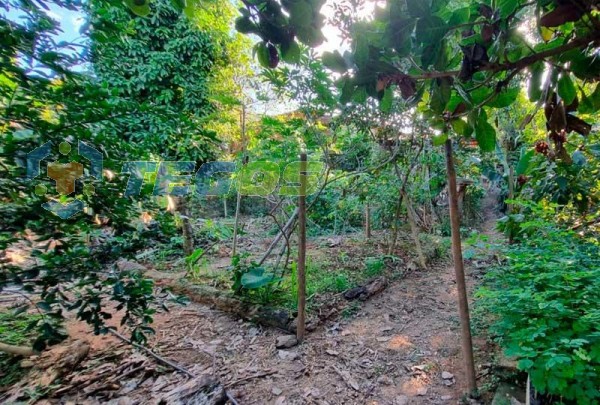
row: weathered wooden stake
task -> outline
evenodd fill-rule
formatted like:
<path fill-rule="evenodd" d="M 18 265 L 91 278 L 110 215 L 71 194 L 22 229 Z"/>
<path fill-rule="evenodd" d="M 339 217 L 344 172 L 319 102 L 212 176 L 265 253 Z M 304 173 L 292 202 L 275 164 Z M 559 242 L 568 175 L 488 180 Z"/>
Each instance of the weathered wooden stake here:
<path fill-rule="evenodd" d="M 239 218 L 241 206 L 241 194 L 240 190 L 238 190 L 237 195 L 236 207 L 234 223 L 233 237 L 232 256 L 233 257 L 236 255 L 237 251 L 237 239 L 239 223 Z M 244 165 L 247 161 L 247 157 L 246 156 L 244 159 Z"/>
<path fill-rule="evenodd" d="M 305 317 L 306 295 L 306 281 L 305 277 L 306 257 L 306 209 L 307 157 L 306 153 L 302 153 L 300 158 L 301 162 L 300 167 L 300 194 L 298 202 L 298 220 L 299 230 L 298 253 L 297 271 L 298 299 L 297 334 L 298 341 L 302 341 L 305 334 Z"/>
<path fill-rule="evenodd" d="M 236 256 L 237 250 L 237 238 L 239 222 L 239 218 L 241 205 L 241 196 L 240 189 L 238 189 L 237 196 L 235 216 L 234 225 L 234 229 L 232 249 L 232 257 Z M 245 153 L 246 147 L 246 106 L 242 103 L 242 109 L 240 113 L 241 134 L 242 144 L 242 149 Z M 244 156 L 243 165 L 246 165 L 248 162 L 248 156 Z M 238 187 L 241 188 L 241 185 Z"/>
<path fill-rule="evenodd" d="M 458 204 L 458 196 L 456 175 L 453 157 L 453 149 L 452 142 L 449 138 L 445 144 L 447 172 L 449 192 L 449 201 L 451 225 L 452 243 L 452 248 L 458 294 L 460 319 L 461 325 L 462 345 L 462 349 L 465 362 L 465 376 L 467 380 L 467 387 L 470 395 L 477 390 L 475 372 L 469 311 L 463 260 L 462 251 L 460 229 L 460 216 Z"/>

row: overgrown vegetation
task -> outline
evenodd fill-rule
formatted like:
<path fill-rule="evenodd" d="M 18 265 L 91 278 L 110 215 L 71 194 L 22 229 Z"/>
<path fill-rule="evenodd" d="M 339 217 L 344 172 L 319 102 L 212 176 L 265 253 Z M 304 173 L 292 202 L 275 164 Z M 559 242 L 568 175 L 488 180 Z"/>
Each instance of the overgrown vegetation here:
<path fill-rule="evenodd" d="M 156 270 L 170 269 L 191 282 L 210 282 L 244 299 L 296 309 L 298 294 L 296 250 L 297 202 L 299 153 L 309 157 L 308 235 L 331 250 L 325 255 L 309 257 L 306 272 L 309 310 L 315 310 L 313 297 L 339 294 L 378 276 L 398 276 L 400 267 L 423 271 L 435 260 L 448 258 L 451 246 L 461 288 L 460 241 L 493 215 L 505 215 L 497 224 L 508 239 L 478 298 L 492 316 L 494 337 L 531 377 L 535 389 L 556 401 L 591 404 L 600 401 L 600 329 L 598 268 L 600 140 L 597 125 L 600 108 L 600 18 L 594 1 L 451 1 L 391 0 L 383 2 L 341 1 L 330 7 L 322 0 L 256 0 L 233 3 L 155 0 L 7 1 L 0 15 L 0 293 L 10 286 L 27 295 L 43 316 L 33 318 L 24 337 L 38 351 L 67 338 L 61 327 L 67 309 L 92 325 L 95 333 L 107 332 L 104 323 L 114 315 L 107 304 L 113 303 L 136 341 L 146 342 L 153 314 L 173 298 L 140 271 L 119 268 L 118 261 L 152 256 Z M 1 312 L 0 341 L 17 345 L 25 317 Z M 67 37 L 52 10 L 80 15 L 82 42 Z M 205 163 L 219 159 L 238 169 L 199 181 L 194 176 Z M 320 52 L 325 24 L 343 38 L 342 51 Z M 47 178 L 44 174 L 75 167 L 78 179 Z M 79 147 L 93 149 L 102 166 L 88 168 L 89 155 L 78 155 Z M 52 146 L 41 166 L 31 151 Z M 465 367 L 469 389 L 475 390 L 474 365 Z M 341 249 L 338 238 L 351 238 L 357 252 Z M 463 334 L 469 334 L 468 313 L 462 311 Z M 228 261 L 221 272 L 213 266 L 216 257 Z M 251 232 L 257 218 L 269 219 Z M 268 238 L 271 249 L 254 242 Z M 343 315 L 357 312 L 353 303 Z"/>
<path fill-rule="evenodd" d="M 507 354 L 518 359 L 519 368 L 530 373 L 533 384 L 539 392 L 554 397 L 556 402 L 567 400 L 583 404 L 596 403 L 600 397 L 600 332 L 599 327 L 600 313 L 597 303 L 600 296 L 599 274 L 600 270 L 599 247 L 595 241 L 587 241 L 570 231 L 562 230 L 543 220 L 524 221 L 520 226 L 533 230 L 518 243 L 505 249 L 506 263 L 492 270 L 488 275 L 488 286 L 479 292 L 481 302 L 497 317 L 492 329 Z"/>

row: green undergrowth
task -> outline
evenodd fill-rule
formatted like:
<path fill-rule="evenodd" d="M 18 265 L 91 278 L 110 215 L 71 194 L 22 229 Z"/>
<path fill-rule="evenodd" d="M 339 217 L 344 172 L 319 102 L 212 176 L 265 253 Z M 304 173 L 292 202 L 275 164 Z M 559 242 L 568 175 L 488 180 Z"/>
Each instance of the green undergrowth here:
<path fill-rule="evenodd" d="M 27 329 L 31 322 L 40 318 L 40 315 L 31 315 L 23 313 L 16 315 L 12 312 L 0 312 L 0 342 L 12 345 L 29 345 L 35 336 L 35 332 Z M 5 390 L 9 386 L 19 381 L 27 372 L 20 367 L 21 358 L 0 352 L 0 392 Z"/>
<path fill-rule="evenodd" d="M 516 243 L 506 248 L 507 262 L 489 271 L 486 286 L 478 292 L 479 305 L 484 308 L 493 320 L 491 330 L 504 350 L 507 356 L 517 358 L 519 369 L 529 373 L 534 386 L 539 392 L 557 399 L 553 403 L 597 404 L 600 400 L 600 312 L 598 304 L 600 297 L 600 249 L 595 241 L 588 241 L 571 232 L 562 230 L 541 221 L 535 221 Z"/>

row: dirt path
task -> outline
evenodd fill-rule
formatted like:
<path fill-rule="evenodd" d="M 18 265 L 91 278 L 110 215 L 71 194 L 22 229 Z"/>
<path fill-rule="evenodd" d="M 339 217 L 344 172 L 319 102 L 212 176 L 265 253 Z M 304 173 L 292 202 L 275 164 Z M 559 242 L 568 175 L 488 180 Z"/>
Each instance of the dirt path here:
<path fill-rule="evenodd" d="M 155 321 L 156 336 L 148 344 L 156 353 L 180 364 L 196 374 L 214 374 L 241 404 L 381 404 L 390 405 L 413 404 L 455 404 L 460 400 L 464 387 L 456 290 L 453 267 L 448 263 L 420 271 L 411 271 L 403 278 L 392 282 L 383 293 L 355 307 L 356 312 L 347 311 L 338 319 L 327 323 L 308 335 L 306 341 L 299 346 L 281 351 L 275 348 L 276 337 L 286 334 L 277 330 L 262 328 L 199 304 L 176 308 L 169 313 L 156 314 Z M 82 403 L 145 404 L 187 381 L 187 377 L 156 365 L 145 369 L 143 374 L 131 374 L 116 387 L 103 391 L 102 380 L 83 391 L 91 394 L 66 395 L 61 399 Z M 105 368 L 124 369 L 121 365 L 131 359 L 131 348 L 110 336 L 92 339 L 92 354 L 78 369 L 78 379 L 95 376 L 99 362 L 108 353 L 115 354 L 114 364 L 99 363 Z M 487 361 L 485 341 L 475 338 L 476 362 L 481 364 Z M 483 228 L 485 234 L 495 238 L 494 215 L 487 215 Z M 480 270 L 467 264 L 468 283 L 471 289 Z M 485 374 L 485 369 L 478 368 L 478 373 Z M 78 335 L 86 336 L 83 328 Z"/>
<path fill-rule="evenodd" d="M 456 306 L 456 292 L 452 267 L 436 267 L 424 272 L 414 272 L 404 279 L 394 283 L 383 293 L 369 301 L 351 318 L 332 322 L 310 334 L 302 345 L 281 352 L 275 348 L 276 337 L 281 335 L 278 331 L 264 330 L 249 323 L 238 321 L 225 314 L 194 304 L 168 316 L 160 315 L 157 320 L 157 335 L 152 345 L 157 352 L 184 365 L 199 374 L 215 372 L 221 381 L 229 387 L 240 404 L 410 404 L 455 403 L 460 398 L 464 382 L 461 371 L 460 334 Z M 128 394 L 141 400 L 146 390 Z"/>

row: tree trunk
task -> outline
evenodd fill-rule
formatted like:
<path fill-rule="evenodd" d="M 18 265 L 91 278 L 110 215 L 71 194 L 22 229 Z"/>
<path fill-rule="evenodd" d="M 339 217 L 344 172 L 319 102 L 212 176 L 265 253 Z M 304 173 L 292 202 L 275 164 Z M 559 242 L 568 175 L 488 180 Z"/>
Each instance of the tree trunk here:
<path fill-rule="evenodd" d="M 407 211 L 408 218 L 409 224 L 411 228 L 411 232 L 419 260 L 419 264 L 422 269 L 426 269 L 427 265 L 425 256 L 423 252 L 419 237 L 419 232 L 418 227 L 416 223 L 415 217 L 412 205 L 408 195 L 405 194 L 404 198 Z"/>
<path fill-rule="evenodd" d="M 463 260 L 462 251 L 460 229 L 460 220 L 458 202 L 458 195 L 456 175 L 453 158 L 453 151 L 452 142 L 449 138 L 445 143 L 447 174 L 449 189 L 449 202 L 451 223 L 452 247 L 458 294 L 459 309 L 461 325 L 462 347 L 465 364 L 465 374 L 468 390 L 468 394 L 472 394 L 477 390 L 470 325 L 470 319 Z"/>
<path fill-rule="evenodd" d="M 307 157 L 306 153 L 301 153 L 300 181 L 300 194 L 298 202 L 298 216 L 299 230 L 297 274 L 298 280 L 298 299 L 297 334 L 297 338 L 300 342 L 304 339 L 305 329 L 306 286 L 305 272 L 306 260 L 306 186 L 307 164 Z"/>
<path fill-rule="evenodd" d="M 291 227 L 293 230 L 293 226 L 299 211 L 297 207 L 288 220 L 288 221 L 281 230 L 270 245 L 258 264 L 261 265 L 265 262 L 268 257 L 279 242 L 284 236 L 284 232 L 286 232 Z"/>
<path fill-rule="evenodd" d="M 187 201 L 188 196 L 178 197 L 176 204 L 177 204 L 177 211 L 179 212 L 182 223 L 183 249 L 186 257 L 190 256 L 194 250 L 194 240 L 193 229 L 191 223 L 189 211 Z"/>
<path fill-rule="evenodd" d="M 370 239 L 371 237 L 371 231 L 370 204 L 366 201 L 365 208 L 365 235 L 366 239 Z"/>
<path fill-rule="evenodd" d="M 392 255 L 397 241 L 399 231 L 399 227 L 398 223 L 400 218 L 402 201 L 403 201 L 404 190 L 405 189 L 401 188 L 399 195 L 393 221 L 392 237 L 391 238 L 390 244 L 388 248 L 388 255 Z"/>

